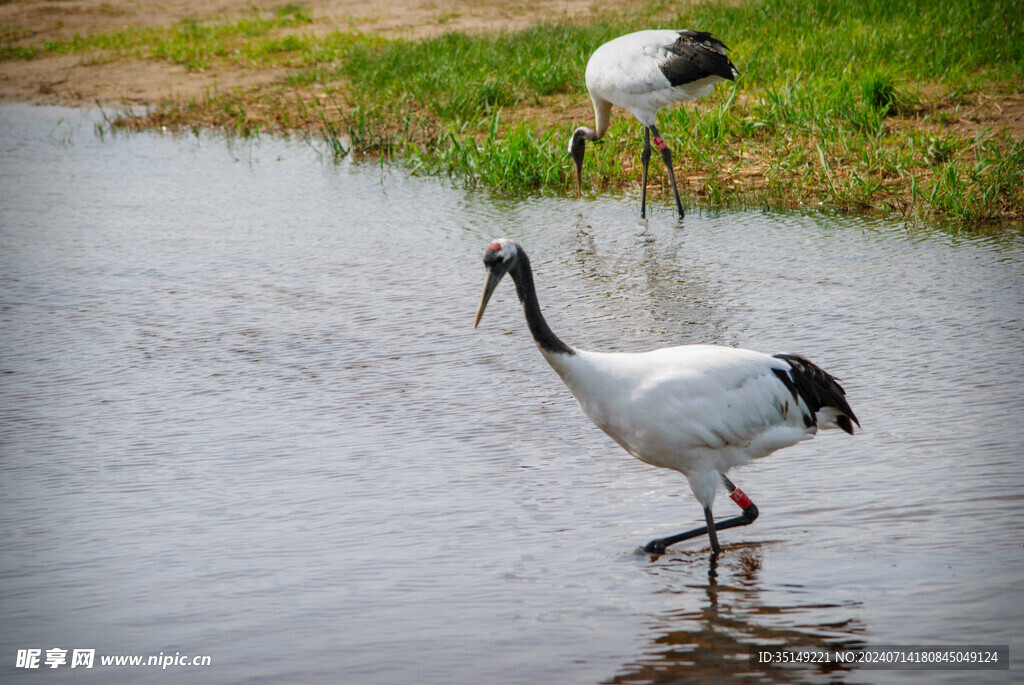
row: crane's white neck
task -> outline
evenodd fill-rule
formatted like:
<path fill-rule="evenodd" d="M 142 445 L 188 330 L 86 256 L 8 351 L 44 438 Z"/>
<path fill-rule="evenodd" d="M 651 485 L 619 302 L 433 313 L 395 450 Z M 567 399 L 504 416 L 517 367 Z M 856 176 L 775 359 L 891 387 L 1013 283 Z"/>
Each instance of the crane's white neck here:
<path fill-rule="evenodd" d="M 609 128 L 612 103 L 597 97 L 592 97 L 595 116 L 595 126 L 594 137 L 587 137 L 592 141 L 601 140 Z"/>

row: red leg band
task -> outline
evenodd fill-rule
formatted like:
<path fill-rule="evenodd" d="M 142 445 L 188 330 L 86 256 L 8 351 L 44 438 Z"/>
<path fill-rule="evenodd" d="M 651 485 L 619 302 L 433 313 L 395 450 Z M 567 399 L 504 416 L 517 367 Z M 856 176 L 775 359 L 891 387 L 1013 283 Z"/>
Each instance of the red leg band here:
<path fill-rule="evenodd" d="M 664 141 L 660 135 L 658 135 L 653 138 L 655 144 L 659 151 L 664 151 L 667 147 Z"/>
<path fill-rule="evenodd" d="M 741 509 L 746 509 L 753 503 L 750 499 L 742 490 L 737 487 L 728 495 Z"/>

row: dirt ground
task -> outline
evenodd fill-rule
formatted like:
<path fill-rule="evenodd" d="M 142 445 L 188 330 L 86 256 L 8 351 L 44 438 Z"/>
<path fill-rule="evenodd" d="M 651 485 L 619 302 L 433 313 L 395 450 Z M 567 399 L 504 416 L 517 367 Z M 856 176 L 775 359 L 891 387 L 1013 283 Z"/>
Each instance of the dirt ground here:
<path fill-rule="evenodd" d="M 254 70 L 221 66 L 197 72 L 175 65 L 151 61 L 77 55 L 0 62 L 0 100 L 53 104 L 154 104 L 163 99 L 200 97 L 209 89 L 226 90 L 273 81 L 282 75 L 281 69 Z M 315 23 L 301 28 L 305 32 L 355 31 L 405 37 L 424 37 L 447 31 L 491 31 L 520 28 L 543 19 L 557 19 L 585 15 L 595 10 L 594 0 L 373 0 L 304 0 L 300 4 L 312 9 Z M 44 40 L 115 31 L 128 26 L 166 26 L 186 18 L 209 20 L 235 20 L 251 14 L 254 9 L 269 11 L 285 2 L 279 0 L 12 0 L 0 4 L 0 27 L 12 45 L 38 45 Z M 629 3 L 613 0 L 600 4 L 602 10 Z"/>

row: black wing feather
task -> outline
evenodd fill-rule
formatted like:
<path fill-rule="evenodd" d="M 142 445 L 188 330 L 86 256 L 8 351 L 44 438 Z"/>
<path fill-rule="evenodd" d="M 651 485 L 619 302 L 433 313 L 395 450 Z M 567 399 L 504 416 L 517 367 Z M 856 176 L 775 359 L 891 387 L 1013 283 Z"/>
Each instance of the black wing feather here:
<path fill-rule="evenodd" d="M 666 47 L 670 55 L 659 67 L 672 86 L 679 86 L 711 76 L 717 76 L 732 81 L 739 73 L 726 55 L 727 46 L 707 32 L 684 30 L 679 32 L 679 36 L 674 43 Z"/>
<path fill-rule="evenodd" d="M 809 427 L 816 424 L 815 414 L 823 407 L 832 407 L 840 414 L 836 419 L 836 424 L 847 433 L 853 434 L 853 424 L 860 425 L 845 397 L 845 392 L 836 379 L 803 356 L 792 354 L 778 354 L 773 356 L 790 364 L 790 370 L 772 369 L 775 374 L 793 395 L 795 399 L 802 399 L 812 414 L 804 416 L 805 425 Z"/>

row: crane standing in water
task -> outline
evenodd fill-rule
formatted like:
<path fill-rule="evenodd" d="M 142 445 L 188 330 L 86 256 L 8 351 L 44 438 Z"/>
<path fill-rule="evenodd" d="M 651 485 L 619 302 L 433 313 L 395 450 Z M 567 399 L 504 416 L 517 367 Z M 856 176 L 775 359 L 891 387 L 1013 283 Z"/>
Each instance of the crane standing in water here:
<path fill-rule="evenodd" d="M 506 238 L 491 242 L 483 256 L 488 275 L 473 327 L 477 327 L 491 296 L 506 273 L 512 277 L 530 332 L 542 354 L 569 388 L 587 417 L 632 455 L 649 464 L 681 471 L 704 510 L 706 526 L 649 542 L 644 550 L 658 554 L 674 543 L 707 533 L 715 556 L 721 551 L 716 531 L 753 522 L 759 509 L 725 476 L 729 469 L 814 436 L 819 428 L 839 428 L 852 435 L 857 419 L 845 398 L 845 391 L 832 376 L 805 358 L 789 354 L 769 355 L 743 349 L 711 345 L 686 345 L 639 353 L 599 353 L 576 349 L 562 342 L 549 327 L 540 310 L 529 259 L 522 247 Z M 740 516 L 715 523 L 711 510 L 719 482 L 743 511 Z"/>

